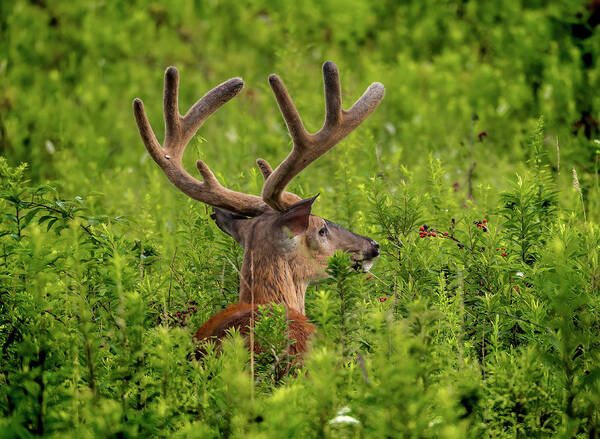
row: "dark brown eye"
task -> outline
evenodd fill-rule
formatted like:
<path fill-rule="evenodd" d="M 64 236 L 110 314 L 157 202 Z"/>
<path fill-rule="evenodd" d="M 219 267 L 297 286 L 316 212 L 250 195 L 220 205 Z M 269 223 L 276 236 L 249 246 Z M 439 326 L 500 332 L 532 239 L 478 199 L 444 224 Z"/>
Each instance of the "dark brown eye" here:
<path fill-rule="evenodd" d="M 327 233 L 327 229 L 328 228 L 324 227 L 319 230 L 319 235 L 321 236 L 325 236 Z"/>

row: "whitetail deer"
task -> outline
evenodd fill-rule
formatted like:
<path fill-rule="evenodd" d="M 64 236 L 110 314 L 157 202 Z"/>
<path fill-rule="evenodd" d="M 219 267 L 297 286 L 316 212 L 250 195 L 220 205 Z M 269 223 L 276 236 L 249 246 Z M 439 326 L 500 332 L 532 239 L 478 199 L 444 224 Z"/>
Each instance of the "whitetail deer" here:
<path fill-rule="evenodd" d="M 164 100 L 164 113 L 166 132 L 163 147 L 157 141 L 145 113 L 142 100 L 134 99 L 134 113 L 141 137 L 150 155 L 176 187 L 190 197 L 214 207 L 213 218 L 220 229 L 234 238 L 245 249 L 240 281 L 239 302 L 214 315 L 195 334 L 195 339 L 220 338 L 226 334 L 227 329 L 235 327 L 245 335 L 259 304 L 277 303 L 286 305 L 290 339 L 295 341 L 290 348 L 290 354 L 303 353 L 307 347 L 307 339 L 314 329 L 305 316 L 305 295 L 308 284 L 312 281 L 326 277 L 327 259 L 339 250 L 349 253 L 356 269 L 369 270 L 373 261 L 379 254 L 379 246 L 374 240 L 351 232 L 338 225 L 310 213 L 316 197 L 303 199 L 284 190 L 295 176 L 348 135 L 378 106 L 384 95 L 384 86 L 374 82 L 349 110 L 342 109 L 339 75 L 335 63 L 327 62 L 323 65 L 326 105 L 325 125 L 315 134 L 308 133 L 283 83 L 277 75 L 270 75 L 269 81 L 293 142 L 293 148 L 288 156 L 274 171 L 264 159 L 258 159 L 257 164 L 264 178 L 262 197 L 232 191 L 222 186 L 206 164 L 200 160 L 195 163 L 204 181 L 199 181 L 186 172 L 182 165 L 182 158 L 186 145 L 208 116 L 236 95 L 244 86 L 241 78 L 233 78 L 216 87 L 195 103 L 185 116 L 180 116 L 178 109 L 178 92 L 179 74 L 173 66 L 165 71 Z"/>

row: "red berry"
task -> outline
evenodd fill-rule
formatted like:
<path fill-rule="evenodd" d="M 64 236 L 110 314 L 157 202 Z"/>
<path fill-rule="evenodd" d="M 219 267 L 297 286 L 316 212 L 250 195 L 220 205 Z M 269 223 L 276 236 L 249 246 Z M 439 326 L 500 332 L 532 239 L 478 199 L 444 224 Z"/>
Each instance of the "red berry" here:
<path fill-rule="evenodd" d="M 502 253 L 502 256 L 505 257 L 507 256 L 507 253 Z"/>
<path fill-rule="evenodd" d="M 481 286 L 484 286 L 484 282 L 482 280 L 480 283 Z"/>
<path fill-rule="evenodd" d="M 433 234 L 434 233 L 430 232 L 429 231 L 428 236 L 432 236 Z"/>
<path fill-rule="evenodd" d="M 370 280 L 373 276 L 370 274 L 364 279 L 366 280 Z"/>
<path fill-rule="evenodd" d="M 385 302 L 387 299 L 387 297 L 379 297 L 379 301 L 381 302 Z"/>
<path fill-rule="evenodd" d="M 434 232 L 430 234 L 432 235 L 430 236 L 436 237 L 436 233 Z"/>
<path fill-rule="evenodd" d="M 483 223 L 487 223 L 487 220 L 485 219 L 484 218 Z"/>
<path fill-rule="evenodd" d="M 447 236 L 448 236 L 448 232 L 444 232 L 444 235 Z"/>
<path fill-rule="evenodd" d="M 419 229 L 420 231 L 424 231 L 425 229 L 422 225 Z"/>

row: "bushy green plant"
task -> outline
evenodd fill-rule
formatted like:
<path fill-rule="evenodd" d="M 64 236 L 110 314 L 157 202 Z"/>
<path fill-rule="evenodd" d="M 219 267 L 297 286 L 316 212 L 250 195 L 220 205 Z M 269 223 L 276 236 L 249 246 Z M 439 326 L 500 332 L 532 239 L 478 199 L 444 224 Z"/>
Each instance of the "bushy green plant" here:
<path fill-rule="evenodd" d="M 259 351 L 253 352 L 255 365 L 255 371 L 257 377 L 257 381 L 267 386 L 272 385 L 276 385 L 287 375 L 295 373 L 296 367 L 296 363 L 299 359 L 290 355 L 289 348 L 296 341 L 291 339 L 287 327 L 287 311 L 283 305 L 265 305 L 259 307 L 256 318 L 251 329 L 254 333 L 254 337 L 253 341 L 259 346 Z"/>
<path fill-rule="evenodd" d="M 138 0 L 130 2 L 38 1 L 0 1 L 0 437 L 35 437 L 597 437 L 600 430 L 600 270 L 598 112 L 600 37 L 597 6 L 591 1 L 502 2 L 440 1 L 371 2 L 328 0 L 316 2 Z M 275 71 L 284 79 L 308 130 L 314 133 L 323 121 L 320 65 L 329 58 L 338 64 L 348 104 L 373 80 L 386 84 L 386 99 L 359 129 L 291 182 L 290 190 L 302 196 L 322 194 L 313 212 L 378 241 L 382 252 L 369 274 L 353 270 L 346 254 L 337 254 L 330 260 L 329 279 L 308 286 L 305 311 L 317 330 L 302 368 L 286 355 L 289 344 L 283 307 L 262 307 L 251 333 L 263 349 L 250 353 L 246 340 L 235 331 L 218 345 L 207 343 L 202 360 L 194 360 L 193 332 L 214 313 L 237 301 L 242 248 L 214 225 L 208 208 L 175 191 L 144 150 L 130 112 L 133 97 L 143 98 L 157 136 L 161 138 L 162 70 L 175 64 L 181 72 L 180 108 L 186 108 L 213 86 L 235 75 L 245 78 L 245 89 L 205 122 L 183 160 L 189 170 L 197 158 L 206 161 L 226 188 L 259 194 L 263 177 L 253 166 L 257 156 L 276 164 L 290 149 L 289 136 L 265 78 Z"/>

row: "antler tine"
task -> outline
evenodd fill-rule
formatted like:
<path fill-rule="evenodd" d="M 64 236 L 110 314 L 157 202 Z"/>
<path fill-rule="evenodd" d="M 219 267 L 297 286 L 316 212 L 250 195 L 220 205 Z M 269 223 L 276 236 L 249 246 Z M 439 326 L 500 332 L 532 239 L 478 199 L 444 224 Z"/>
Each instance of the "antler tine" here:
<path fill-rule="evenodd" d="M 232 78 L 216 87 L 207 93 L 192 106 L 182 119 L 183 123 L 183 128 L 186 132 L 186 135 L 193 136 L 206 119 L 209 116 L 216 110 L 231 99 L 236 96 L 243 87 L 244 84 L 242 78 Z"/>
<path fill-rule="evenodd" d="M 163 104 L 163 110 L 165 122 L 165 146 L 167 146 L 167 139 L 172 140 L 178 140 L 176 139 L 181 132 L 180 121 L 181 118 L 179 114 L 178 103 L 179 75 L 177 69 L 171 65 L 165 72 L 164 81 Z M 183 155 L 183 148 L 179 152 Z"/>
<path fill-rule="evenodd" d="M 363 95 L 355 103 L 349 110 L 343 110 L 341 102 L 341 88 L 337 66 L 333 62 L 329 61 L 323 65 L 326 111 L 325 124 L 316 134 L 309 134 L 304 127 L 301 118 L 282 81 L 277 75 L 270 75 L 269 81 L 293 142 L 293 149 L 283 162 L 268 176 L 263 187 L 262 196 L 266 204 L 277 210 L 285 210 L 289 205 L 282 195 L 286 187 L 294 177 L 319 157 L 323 155 L 355 129 L 365 119 L 374 111 L 384 97 L 385 90 L 383 85 L 377 82 L 370 85 Z"/>
<path fill-rule="evenodd" d="M 271 165 L 265 160 L 260 158 L 255 161 L 260 170 L 263 176 L 265 183 L 269 177 L 273 172 Z M 302 201 L 302 198 L 293 193 L 287 192 L 283 192 L 282 196 L 283 204 L 289 207 L 299 201 Z"/>
<path fill-rule="evenodd" d="M 260 170 L 263 176 L 263 179 L 266 181 L 271 174 L 272 174 L 273 170 L 270 164 L 265 160 L 261 158 L 260 158 L 256 160 L 256 163 Z"/>
<path fill-rule="evenodd" d="M 269 82 L 277 101 L 278 105 L 286 123 L 289 133 L 292 138 L 294 145 L 298 144 L 300 147 L 306 143 L 309 135 L 304 127 L 300 116 L 285 86 L 281 80 L 277 75 L 273 74 L 269 76 Z"/>
<path fill-rule="evenodd" d="M 326 107 L 326 114 L 325 127 L 333 128 L 340 122 L 343 116 L 343 112 L 341 98 L 341 86 L 337 66 L 332 62 L 326 62 L 323 67 Z"/>
<path fill-rule="evenodd" d="M 233 78 L 217 86 L 195 103 L 185 116 L 180 116 L 178 109 L 178 94 L 179 76 L 176 67 L 169 67 L 165 73 L 163 104 L 166 131 L 163 149 L 158 142 L 146 115 L 142 101 L 136 98 L 133 103 L 134 113 L 140 134 L 148 152 L 173 184 L 185 194 L 198 201 L 242 215 L 256 216 L 269 208 L 260 197 L 229 190 L 220 184 L 208 166 L 199 159 L 196 165 L 204 181 L 198 180 L 185 171 L 181 162 L 184 151 L 189 141 L 205 120 L 214 112 L 238 93 L 244 85 L 240 78 Z"/>

